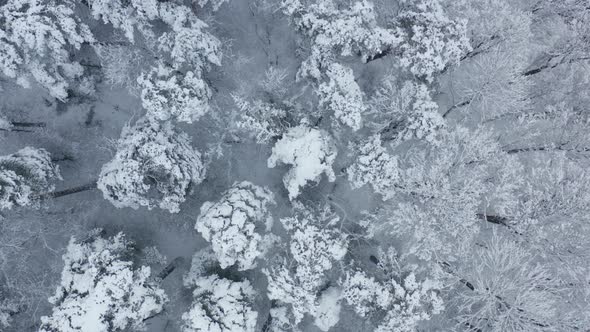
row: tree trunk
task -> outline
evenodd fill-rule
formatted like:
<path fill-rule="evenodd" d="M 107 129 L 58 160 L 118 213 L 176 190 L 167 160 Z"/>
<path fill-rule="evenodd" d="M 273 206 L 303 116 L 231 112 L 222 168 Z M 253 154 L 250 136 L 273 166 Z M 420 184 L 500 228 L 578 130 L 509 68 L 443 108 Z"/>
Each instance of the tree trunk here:
<path fill-rule="evenodd" d="M 77 193 L 94 189 L 97 187 L 97 182 L 96 180 L 91 182 L 84 185 L 79 186 L 63 190 L 46 193 L 40 196 L 40 199 L 58 198 L 61 197 Z"/>
<path fill-rule="evenodd" d="M 478 213 L 477 217 L 482 220 L 490 223 L 503 226 L 507 228 L 514 233 L 518 235 L 522 235 L 524 234 L 514 229 L 508 222 L 508 218 L 500 216 L 490 215 Z"/>
<path fill-rule="evenodd" d="M 472 99 L 470 99 L 456 104 L 452 106 L 446 111 L 443 113 L 442 117 L 445 118 L 454 110 L 470 104 L 472 101 Z"/>
<path fill-rule="evenodd" d="M 46 123 L 44 122 L 20 122 L 12 121 L 10 122 L 13 126 L 18 127 L 33 127 L 44 128 L 46 127 Z"/>
<path fill-rule="evenodd" d="M 488 40 L 482 41 L 476 46 L 475 47 L 474 46 L 472 51 L 468 52 L 461 57 L 459 61 L 463 61 L 467 59 L 472 58 L 476 56 L 489 50 L 494 45 L 490 46 L 488 44 L 486 48 L 482 46 L 486 46 L 486 43 L 489 43 L 499 38 L 499 36 L 497 35 L 492 35 Z"/>
<path fill-rule="evenodd" d="M 546 54 L 542 56 L 546 58 L 542 61 L 544 63 L 531 69 L 526 70 L 520 74 L 523 76 L 531 76 L 539 73 L 546 69 L 551 68 L 553 68 L 559 64 L 557 64 L 551 65 L 551 61 L 558 57 L 557 55 L 548 55 Z M 539 60 L 535 60 L 533 64 L 541 62 Z"/>
<path fill-rule="evenodd" d="M 58 158 L 56 157 L 51 158 L 51 161 L 54 163 L 65 161 L 73 161 L 75 160 L 72 156 L 65 154 L 63 156 Z"/>
<path fill-rule="evenodd" d="M 32 130 L 18 129 L 8 129 L 0 128 L 0 131 L 17 132 L 33 132 Z"/>
<path fill-rule="evenodd" d="M 512 149 L 504 150 L 507 154 L 514 154 L 528 152 L 535 152 L 556 151 L 570 152 L 581 153 L 585 153 L 590 151 L 590 148 L 574 148 L 576 147 L 569 148 L 565 145 L 568 143 L 563 143 L 565 144 L 560 144 L 556 146 L 541 146 L 537 147 L 517 148 Z"/>
<path fill-rule="evenodd" d="M 501 225 L 508 227 L 509 227 L 508 223 L 507 222 L 507 218 L 499 216 L 492 215 L 478 214 L 477 213 L 477 217 L 488 222 Z"/>
<path fill-rule="evenodd" d="M 160 282 L 170 275 L 172 272 L 184 262 L 184 258 L 182 257 L 177 257 L 171 262 L 161 271 L 157 274 L 156 279 L 160 281 Z"/>
<path fill-rule="evenodd" d="M 574 58 L 567 59 L 568 54 L 562 56 L 562 58 L 559 62 L 551 64 L 551 61 L 558 57 L 554 55 L 548 57 L 544 64 L 532 69 L 527 70 L 522 72 L 522 76 L 526 77 L 538 74 L 547 69 L 552 69 L 564 64 L 571 64 L 576 62 L 589 60 L 590 58 L 585 56 Z"/>

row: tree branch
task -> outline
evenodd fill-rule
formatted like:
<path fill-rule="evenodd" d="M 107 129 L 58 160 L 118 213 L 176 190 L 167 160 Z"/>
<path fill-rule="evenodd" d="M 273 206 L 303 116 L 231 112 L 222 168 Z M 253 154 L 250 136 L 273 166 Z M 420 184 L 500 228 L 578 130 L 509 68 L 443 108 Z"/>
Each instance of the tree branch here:
<path fill-rule="evenodd" d="M 528 152 L 545 152 L 555 150 L 553 151 L 573 152 L 582 153 L 586 152 L 590 152 L 590 148 L 566 148 L 566 143 L 555 146 L 541 146 L 537 147 L 517 148 L 509 149 L 503 151 L 509 154 L 514 154 Z"/>
<path fill-rule="evenodd" d="M 475 215 L 477 216 L 477 218 L 482 220 L 493 224 L 502 226 L 507 228 L 511 231 L 518 235 L 523 235 L 522 233 L 514 229 L 514 227 L 508 223 L 509 218 L 500 216 L 483 214 L 479 213 Z"/>
<path fill-rule="evenodd" d="M 473 99 L 469 99 L 451 106 L 448 110 L 443 113 L 442 117 L 445 118 L 454 110 L 468 105 L 472 102 Z"/>
<path fill-rule="evenodd" d="M 544 64 L 538 67 L 523 72 L 522 75 L 525 76 L 531 76 L 539 73 L 547 69 L 552 69 L 557 67 L 563 64 L 570 63 L 568 64 L 574 63 L 579 61 L 590 60 L 590 57 L 585 56 L 572 58 L 567 61 L 567 55 L 564 55 L 562 60 L 554 64 L 550 64 L 552 60 L 558 57 L 558 55 L 552 55 L 547 58 Z"/>
<path fill-rule="evenodd" d="M 39 199 L 41 200 L 53 198 L 57 198 L 73 194 L 90 190 L 96 189 L 97 185 L 97 181 L 95 180 L 91 182 L 80 186 L 79 186 L 59 191 L 56 191 L 47 193 L 40 195 Z"/>
<path fill-rule="evenodd" d="M 11 121 L 10 124 L 16 127 L 33 127 L 44 128 L 46 127 L 46 123 L 44 122 L 21 122 Z"/>
<path fill-rule="evenodd" d="M 26 132 L 30 133 L 35 132 L 31 130 L 17 129 L 8 129 L 0 128 L 0 131 L 15 132 Z"/>
<path fill-rule="evenodd" d="M 499 36 L 497 35 L 492 35 L 488 40 L 482 41 L 475 47 L 474 47 L 472 51 L 465 53 L 460 59 L 460 61 L 463 61 L 469 58 L 472 58 L 488 50 L 489 50 L 490 47 L 482 48 L 485 44 L 495 40 L 499 38 Z"/>

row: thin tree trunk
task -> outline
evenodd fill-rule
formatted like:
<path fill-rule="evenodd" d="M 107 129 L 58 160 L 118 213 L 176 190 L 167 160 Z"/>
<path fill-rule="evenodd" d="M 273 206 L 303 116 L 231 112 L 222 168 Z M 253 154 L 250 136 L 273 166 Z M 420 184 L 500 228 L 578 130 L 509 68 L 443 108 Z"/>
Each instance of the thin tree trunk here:
<path fill-rule="evenodd" d="M 40 199 L 58 198 L 61 197 L 69 195 L 86 191 L 95 189 L 97 186 L 97 182 L 96 180 L 89 183 L 79 186 L 59 191 L 50 192 L 42 195 L 41 194 Z"/>
<path fill-rule="evenodd" d="M 13 126 L 18 127 L 33 127 L 44 128 L 46 127 L 46 123 L 44 122 L 22 122 L 12 121 L 10 122 Z"/>
<path fill-rule="evenodd" d="M 522 72 L 522 76 L 531 76 L 537 74 L 546 69 L 555 67 L 560 63 L 552 65 L 551 66 L 551 61 L 557 57 L 557 55 L 545 55 L 546 57 L 543 64 L 536 67 L 532 69 L 526 70 Z M 535 61 L 533 62 L 537 62 L 539 61 Z"/>
<path fill-rule="evenodd" d="M 506 150 L 504 151 L 508 154 L 513 154 L 527 152 L 533 152 L 546 151 L 551 149 L 552 148 L 544 147 L 531 147 L 527 148 L 517 148 Z M 560 149 L 556 148 L 554 149 L 558 150 Z"/>
<path fill-rule="evenodd" d="M 567 60 L 567 55 L 564 55 L 562 60 L 556 63 L 552 64 L 550 62 L 558 56 L 550 56 L 544 64 L 537 67 L 523 72 L 522 75 L 526 77 L 530 76 L 535 75 L 547 69 L 552 69 L 564 64 L 568 64 L 575 63 L 575 62 L 589 60 L 590 58 L 588 57 L 580 57 Z"/>
<path fill-rule="evenodd" d="M 463 61 L 467 59 L 472 58 L 476 56 L 489 50 L 494 45 L 485 47 L 486 48 L 482 48 L 485 44 L 493 41 L 499 38 L 499 36 L 497 35 L 492 35 L 488 40 L 482 41 L 481 41 L 477 46 L 473 47 L 472 51 L 465 53 L 460 59 L 460 61 Z"/>
<path fill-rule="evenodd" d="M 18 129 L 8 129 L 0 128 L 0 131 L 15 132 L 26 132 L 30 133 L 35 131 L 30 130 Z"/>
<path fill-rule="evenodd" d="M 554 151 L 573 152 L 580 153 L 589 152 L 590 148 L 566 148 L 566 144 L 561 144 L 557 146 L 542 146 L 538 147 L 518 148 L 503 150 L 508 154 L 513 154 L 527 152 L 537 152 Z"/>
<path fill-rule="evenodd" d="M 452 106 L 446 111 L 443 113 L 442 117 L 445 118 L 454 110 L 470 104 L 472 101 L 472 99 L 470 99 L 456 104 Z"/>
<path fill-rule="evenodd" d="M 508 222 L 508 218 L 500 216 L 490 215 L 478 213 L 477 216 L 480 219 L 487 222 L 505 227 L 507 228 L 514 233 L 518 235 L 523 235 L 522 233 L 514 229 Z"/>
<path fill-rule="evenodd" d="M 65 161 L 74 161 L 75 159 L 71 156 L 66 154 L 61 157 L 57 158 L 51 158 L 51 161 L 55 163 Z"/>
<path fill-rule="evenodd" d="M 526 71 L 521 74 L 524 76 L 529 76 L 534 75 L 539 73 L 545 69 L 549 68 L 549 65 L 547 64 L 540 67 Z"/>
<path fill-rule="evenodd" d="M 477 215 L 478 218 L 494 224 L 502 225 L 508 227 L 510 227 L 507 222 L 507 218 L 499 216 L 492 215 L 478 214 Z"/>
<path fill-rule="evenodd" d="M 176 257 L 176 258 L 157 274 L 156 279 L 160 281 L 160 282 L 170 275 L 172 272 L 184 262 L 184 258 L 182 257 Z"/>
<path fill-rule="evenodd" d="M 94 68 L 99 69 L 104 68 L 101 65 L 88 63 L 80 63 L 81 66 L 88 68 Z"/>

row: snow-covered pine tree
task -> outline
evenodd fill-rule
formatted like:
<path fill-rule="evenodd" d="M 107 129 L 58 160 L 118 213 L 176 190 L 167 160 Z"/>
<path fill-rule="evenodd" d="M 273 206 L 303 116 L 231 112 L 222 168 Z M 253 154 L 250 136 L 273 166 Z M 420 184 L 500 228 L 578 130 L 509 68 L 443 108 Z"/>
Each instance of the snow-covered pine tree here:
<path fill-rule="evenodd" d="M 366 184 L 370 184 L 374 191 L 379 194 L 386 200 L 394 196 L 396 186 L 400 180 L 398 161 L 396 157 L 387 151 L 387 149 L 382 145 L 382 141 L 380 135 L 373 135 L 366 143 L 359 146 L 355 146 L 350 150 L 359 151 L 352 165 L 347 168 L 346 172 L 350 183 L 353 188 L 360 188 Z"/>
<path fill-rule="evenodd" d="M 212 275 L 194 280 L 193 302 L 189 310 L 182 314 L 182 332 L 232 332 L 236 331 L 247 332 L 255 332 L 258 314 L 252 307 L 252 303 L 256 294 L 254 289 L 248 280 L 240 281 L 234 281 L 220 277 L 216 275 Z"/>
<path fill-rule="evenodd" d="M 212 248 L 222 269 L 236 264 L 239 270 L 247 270 L 256 267 L 256 259 L 265 253 L 273 237 L 262 233 L 269 232 L 273 221 L 269 209 L 270 205 L 274 204 L 274 196 L 268 189 L 258 186 L 246 181 L 234 183 L 222 196 L 217 202 L 205 202 L 201 207 L 201 212 L 197 219 L 195 228 L 207 241 L 211 242 Z"/>
<path fill-rule="evenodd" d="M 398 282 L 394 277 L 384 282 L 380 282 L 361 271 L 357 271 L 346 276 L 343 285 L 342 297 L 361 317 L 376 316 L 380 313 L 382 318 L 374 332 L 414 332 L 420 322 L 431 319 L 432 315 L 439 314 L 444 308 L 442 300 L 437 293 L 442 285 L 438 282 L 427 279 L 418 281 L 414 273 L 410 273 Z"/>
<path fill-rule="evenodd" d="M 267 163 L 269 168 L 274 168 L 280 163 L 292 165 L 292 167 L 283 178 L 284 184 L 289 194 L 289 198 L 292 200 L 299 196 L 301 190 L 308 182 L 312 181 L 319 182 L 322 173 L 326 173 L 329 181 L 334 182 L 335 176 L 332 166 L 337 154 L 337 150 L 334 141 L 325 131 L 307 126 L 307 124 L 303 123 L 296 127 L 290 128 L 274 146 Z"/>
<path fill-rule="evenodd" d="M 281 5 L 284 13 L 292 20 L 294 27 L 310 40 L 310 55 L 303 63 L 297 75 L 301 78 L 312 78 L 319 81 L 324 70 L 328 68 L 336 56 L 344 56 L 359 55 L 365 61 L 389 49 L 396 47 L 401 41 L 399 30 L 380 27 L 377 22 L 373 4 L 365 0 L 352 2 L 349 7 L 342 7 L 332 0 L 325 1 L 305 0 L 284 0 Z"/>
<path fill-rule="evenodd" d="M 72 80 L 83 75 L 83 67 L 76 61 L 72 61 L 70 55 L 70 49 L 79 50 L 84 42 L 92 42 L 94 38 L 88 26 L 82 22 L 75 14 L 75 2 L 70 0 L 64 1 L 46 0 L 9 0 L 3 2 L 0 8 L 0 71 L 6 76 L 13 79 L 20 85 L 24 87 L 31 87 L 31 78 L 48 90 L 53 97 L 64 100 L 68 97 L 68 93 Z"/>
<path fill-rule="evenodd" d="M 208 25 L 196 16 L 191 7 L 180 1 L 156 1 L 90 0 L 89 5 L 94 17 L 112 25 L 123 32 L 126 38 L 141 49 L 143 55 L 151 55 L 152 69 L 146 70 L 137 78 L 143 104 L 149 116 L 162 120 L 173 118 L 179 121 L 190 122 L 195 121 L 209 110 L 208 102 L 211 97 L 211 89 L 203 78 L 203 73 L 213 65 L 221 66 L 221 42 L 207 31 Z M 111 72 L 108 74 L 122 81 L 128 81 L 124 74 L 121 80 L 120 74 Z M 199 5 L 205 5 L 207 1 L 201 1 Z M 214 4 L 215 8 L 220 4 Z"/>
<path fill-rule="evenodd" d="M 156 206 L 174 213 L 179 211 L 179 205 L 183 202 L 193 186 L 199 184 L 205 177 L 205 167 L 200 153 L 191 147 L 189 136 L 175 129 L 168 123 L 161 123 L 144 118 L 137 121 L 136 125 L 129 127 L 125 127 L 118 142 L 118 150 L 113 159 L 103 166 L 97 185 L 102 192 L 105 198 L 118 207 L 130 207 L 136 209 L 142 205 L 150 209 Z"/>
<path fill-rule="evenodd" d="M 122 233 L 110 238 L 104 238 L 97 233 L 82 242 L 72 238 L 63 257 L 65 265 L 62 274 L 61 284 L 57 289 L 55 295 L 48 300 L 54 305 L 51 315 L 42 317 L 40 332 L 86 332 L 90 331 L 105 332 L 122 331 L 132 327 L 138 329 L 144 327 L 144 321 L 163 310 L 163 306 L 168 300 L 164 291 L 150 279 L 151 275 L 150 268 L 145 266 L 135 268 L 129 258 L 131 244 Z"/>
<path fill-rule="evenodd" d="M 354 131 L 359 130 L 362 126 L 363 122 L 362 117 L 367 108 L 363 100 L 363 93 L 354 78 L 352 69 L 348 68 L 337 63 L 331 63 L 326 72 L 328 80 L 321 83 L 318 88 L 319 101 L 319 105 L 333 113 L 335 118 L 343 124 L 349 127 Z"/>
<path fill-rule="evenodd" d="M 284 325 L 297 326 L 307 313 L 315 318 L 316 323 L 323 331 L 327 331 L 338 322 L 339 302 L 333 300 L 335 290 L 323 287 L 327 284 L 327 273 L 334 268 L 338 261 L 343 259 L 347 251 L 348 241 L 345 235 L 333 225 L 340 220 L 337 216 L 332 215 L 330 208 L 326 207 L 317 211 L 307 209 L 299 203 L 295 205 L 296 216 L 281 219 L 282 224 L 289 234 L 288 250 L 285 256 L 276 258 L 268 268 L 263 269 L 263 273 L 268 277 L 268 298 L 277 301 L 279 305 L 271 313 L 271 318 L 279 321 L 274 324 L 277 329 Z M 326 308 L 327 304 L 334 305 L 331 309 Z M 322 297 L 325 291 L 331 294 Z M 273 313 L 278 316 L 272 317 Z"/>
<path fill-rule="evenodd" d="M 382 81 L 369 103 L 371 108 L 367 117 L 368 126 L 381 135 L 383 140 L 398 143 L 412 139 L 421 140 L 435 144 L 436 132 L 445 126 L 445 122 L 439 111 L 437 103 L 433 101 L 428 88 L 425 84 L 411 81 L 400 82 L 397 78 L 388 74 Z"/>
<path fill-rule="evenodd" d="M 40 194 L 53 190 L 54 186 L 50 183 L 54 180 L 61 180 L 59 167 L 52 162 L 49 152 L 43 149 L 38 149 L 30 147 L 26 147 L 13 154 L 0 157 L 0 209 L 9 209 L 15 206 L 27 206 L 35 204 Z"/>
<path fill-rule="evenodd" d="M 142 105 L 146 109 L 148 117 L 163 121 L 174 119 L 181 122 L 191 123 L 197 120 L 209 111 L 209 100 L 212 94 L 211 90 L 205 81 L 190 70 L 183 74 L 173 68 L 160 63 L 157 67 L 152 68 L 151 72 L 142 74 L 137 80 L 141 93 Z"/>
<path fill-rule="evenodd" d="M 18 305 L 14 302 L 9 299 L 4 298 L 0 303 L 0 328 L 7 328 L 9 327 L 11 322 L 11 318 L 14 314 L 18 313 Z M 4 296 L 4 294 L 1 295 Z"/>
<path fill-rule="evenodd" d="M 255 138 L 256 143 L 261 144 L 269 143 L 280 138 L 284 132 L 288 130 L 289 120 L 289 115 L 286 110 L 276 105 L 258 100 L 251 102 L 238 95 L 231 95 L 239 111 L 239 119 L 236 125 L 239 129 L 244 131 Z"/>
<path fill-rule="evenodd" d="M 471 50 L 466 31 L 466 22 L 462 20 L 455 20 L 450 18 L 445 11 L 440 0 L 401 0 L 402 8 L 397 18 L 399 22 L 399 29 L 405 32 L 405 37 L 399 46 L 401 53 L 400 63 L 416 76 L 424 79 L 428 82 L 432 82 L 435 74 L 442 71 L 448 67 L 458 63 L 462 55 Z"/>

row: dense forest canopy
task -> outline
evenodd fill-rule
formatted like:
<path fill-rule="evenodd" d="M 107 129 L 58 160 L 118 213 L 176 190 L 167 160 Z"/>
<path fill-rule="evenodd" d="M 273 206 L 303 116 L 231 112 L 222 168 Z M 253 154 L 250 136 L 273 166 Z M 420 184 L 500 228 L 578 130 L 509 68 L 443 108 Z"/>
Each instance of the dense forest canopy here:
<path fill-rule="evenodd" d="M 0 0 L 0 331 L 78 332 L 151 331 L 208 332 L 351 331 L 590 332 L 590 108 L 590 2 L 579 0 Z"/>

